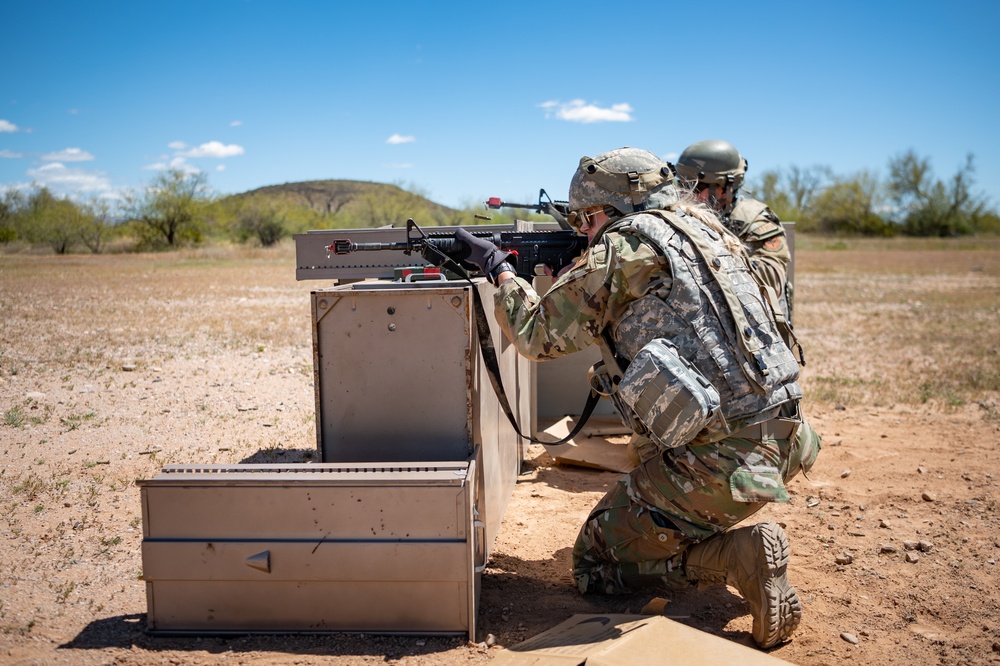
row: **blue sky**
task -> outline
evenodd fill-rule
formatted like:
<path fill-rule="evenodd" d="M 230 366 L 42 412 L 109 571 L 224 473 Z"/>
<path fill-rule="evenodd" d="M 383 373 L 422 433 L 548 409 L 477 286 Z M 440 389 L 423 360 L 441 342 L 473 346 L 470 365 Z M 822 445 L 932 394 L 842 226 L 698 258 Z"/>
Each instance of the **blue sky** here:
<path fill-rule="evenodd" d="M 885 177 L 888 159 L 910 149 L 930 160 L 937 178 L 947 179 L 974 153 L 977 190 L 1000 208 L 1000 3 L 991 1 L 678 3 L 544 2 L 276 2 L 257 0 L 66 2 L 7 2 L 0 12 L 0 188 L 43 184 L 62 196 L 106 196 L 148 184 L 161 168 L 199 169 L 217 193 L 235 193 L 278 183 L 334 178 L 396 183 L 414 187 L 439 203 L 460 208 L 496 195 L 509 200 L 533 199 L 541 187 L 563 200 L 579 157 L 629 144 L 674 159 L 689 143 L 710 138 L 728 139 L 749 159 L 751 179 L 766 169 L 826 165 L 842 176 L 867 169 Z"/>

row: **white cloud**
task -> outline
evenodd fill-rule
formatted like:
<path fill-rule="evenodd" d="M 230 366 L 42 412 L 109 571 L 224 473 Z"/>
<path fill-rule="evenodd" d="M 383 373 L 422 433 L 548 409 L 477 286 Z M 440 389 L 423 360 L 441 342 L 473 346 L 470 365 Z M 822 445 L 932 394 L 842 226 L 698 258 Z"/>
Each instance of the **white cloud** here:
<path fill-rule="evenodd" d="M 76 148 L 68 148 L 62 151 L 47 154 L 42 156 L 42 161 L 68 162 L 91 161 L 95 159 L 93 155 L 86 151 Z"/>
<path fill-rule="evenodd" d="M 220 164 L 216 166 L 215 170 L 220 172 L 225 170 L 226 168 L 224 164 Z"/>
<path fill-rule="evenodd" d="M 0 158 L 5 158 L 14 159 L 23 157 L 21 153 L 16 153 L 6 149 L 2 149 L 4 150 L 0 150 Z"/>
<path fill-rule="evenodd" d="M 546 118 L 555 118 L 561 120 L 586 124 L 600 122 L 629 122 L 633 120 L 632 115 L 633 109 L 628 103 L 615 104 L 610 107 L 601 107 L 592 103 L 588 103 L 581 99 L 577 99 L 568 102 L 548 101 L 539 105 L 545 112 Z"/>
<path fill-rule="evenodd" d="M 239 120 L 235 120 L 230 123 L 231 128 L 232 127 L 238 127 L 243 125 L 243 121 Z"/>
<path fill-rule="evenodd" d="M 159 171 L 170 169 L 175 169 L 190 174 L 201 173 L 201 169 L 187 162 L 188 158 L 214 158 L 221 159 L 244 154 L 244 147 L 234 144 L 224 144 L 218 141 L 211 141 L 198 146 L 189 148 L 188 144 L 182 141 L 173 141 L 167 146 L 174 151 L 173 156 L 166 155 L 160 156 L 158 161 L 142 167 L 144 170 Z M 223 171 L 225 166 L 219 165 L 215 167 L 216 171 Z"/>
<path fill-rule="evenodd" d="M 415 142 L 415 137 L 411 135 L 404 136 L 397 133 L 390 136 L 386 141 L 386 143 L 394 145 Z"/>
<path fill-rule="evenodd" d="M 166 156 L 160 159 L 164 160 L 141 167 L 143 170 L 160 171 L 171 169 L 174 170 L 179 170 L 185 173 L 192 174 L 200 173 L 202 170 L 186 162 L 186 157 L 176 156 L 168 160 Z"/>
<path fill-rule="evenodd" d="M 59 194 L 105 193 L 112 189 L 109 181 L 103 173 L 90 171 L 80 168 L 68 168 L 60 162 L 52 162 L 36 169 L 29 169 L 27 173 L 35 182 Z"/>
<path fill-rule="evenodd" d="M 244 154 L 244 147 L 234 144 L 225 145 L 217 141 L 210 141 L 185 152 L 181 156 L 188 157 L 196 157 L 225 158 Z"/>
<path fill-rule="evenodd" d="M 14 132 L 18 131 L 18 127 L 14 124 L 4 119 L 0 119 L 0 132 Z"/>

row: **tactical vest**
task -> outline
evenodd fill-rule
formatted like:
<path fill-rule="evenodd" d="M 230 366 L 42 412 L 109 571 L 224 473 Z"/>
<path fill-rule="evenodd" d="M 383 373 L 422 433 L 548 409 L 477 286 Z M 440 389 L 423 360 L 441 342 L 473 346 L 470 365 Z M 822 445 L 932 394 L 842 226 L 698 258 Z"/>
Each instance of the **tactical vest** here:
<path fill-rule="evenodd" d="M 621 318 L 611 325 L 601 343 L 604 352 L 617 358 L 620 370 L 650 341 L 664 337 L 716 388 L 721 398 L 721 417 L 706 427 L 696 441 L 715 441 L 747 426 L 772 418 L 780 405 L 802 397 L 797 381 L 799 365 L 777 332 L 774 315 L 748 269 L 745 256 L 731 254 L 720 235 L 692 217 L 679 213 L 655 210 L 621 219 L 611 224 L 604 232 L 635 236 L 667 259 L 672 279 L 630 304 Z"/>

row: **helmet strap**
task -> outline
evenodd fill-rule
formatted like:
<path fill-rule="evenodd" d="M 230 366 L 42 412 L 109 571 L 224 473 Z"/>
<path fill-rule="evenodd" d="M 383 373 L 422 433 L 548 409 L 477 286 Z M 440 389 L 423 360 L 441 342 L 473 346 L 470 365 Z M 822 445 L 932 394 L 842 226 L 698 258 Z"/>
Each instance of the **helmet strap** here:
<path fill-rule="evenodd" d="M 626 174 L 627 178 L 633 206 L 633 211 L 637 212 L 645 210 L 645 198 L 644 194 L 648 194 L 648 190 L 644 189 L 643 184 L 637 171 L 631 171 Z"/>

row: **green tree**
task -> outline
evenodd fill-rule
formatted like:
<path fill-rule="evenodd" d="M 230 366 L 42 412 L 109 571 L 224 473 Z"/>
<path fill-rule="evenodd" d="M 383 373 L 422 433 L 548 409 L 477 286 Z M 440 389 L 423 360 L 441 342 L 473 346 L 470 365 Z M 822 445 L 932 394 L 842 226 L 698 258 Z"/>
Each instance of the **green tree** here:
<path fill-rule="evenodd" d="M 68 199 L 60 199 L 47 212 L 46 219 L 47 242 L 56 254 L 66 254 L 71 250 L 78 240 L 80 235 L 80 230 L 84 223 L 86 217 L 80 206 Z"/>
<path fill-rule="evenodd" d="M 112 235 L 114 228 L 111 222 L 111 215 L 109 201 L 102 199 L 95 199 L 82 206 L 82 217 L 78 232 L 79 240 L 94 254 L 99 254 L 102 250 L 107 239 Z"/>
<path fill-rule="evenodd" d="M 789 193 L 784 189 L 781 172 L 776 169 L 764 171 L 756 180 L 756 185 L 751 185 L 748 190 L 753 190 L 758 193 L 758 197 L 768 205 L 781 219 L 790 220 L 798 220 L 801 216 L 800 211 L 795 209 Z"/>
<path fill-rule="evenodd" d="M 18 238 L 18 228 L 20 221 L 19 219 L 23 211 L 25 205 L 24 196 L 19 190 L 9 189 L 4 192 L 2 199 L 0 197 L 0 244 L 6 244 L 12 242 Z"/>
<path fill-rule="evenodd" d="M 873 235 L 881 236 L 894 235 L 896 230 L 892 224 L 880 216 L 877 211 L 881 208 L 882 186 L 878 178 L 870 172 L 862 171 L 852 177 L 839 179 L 816 196 L 811 205 L 810 217 L 816 224 L 819 230 L 827 233 Z"/>
<path fill-rule="evenodd" d="M 986 234 L 1000 235 L 1000 215 L 994 210 L 988 210 L 983 213 L 982 217 L 978 220 L 976 232 Z"/>
<path fill-rule="evenodd" d="M 251 200 L 243 204 L 237 214 L 236 229 L 239 238 L 243 243 L 252 238 L 256 239 L 262 247 L 270 247 L 278 243 L 287 233 L 285 216 L 277 211 L 277 207 L 269 203 L 259 202 Z"/>
<path fill-rule="evenodd" d="M 83 214 L 78 205 L 66 198 L 57 198 L 47 187 L 38 187 L 28 195 L 25 209 L 22 215 L 19 236 L 32 244 L 41 245 L 49 245 L 56 254 L 67 254 L 78 239 L 80 226 L 83 222 Z"/>
<path fill-rule="evenodd" d="M 834 180 L 832 172 L 827 166 L 800 167 L 793 165 L 786 170 L 766 170 L 755 181 L 755 187 L 759 194 L 759 198 L 766 203 L 782 220 L 799 222 L 807 231 L 811 220 L 810 211 L 814 200 L 823 185 Z"/>
<path fill-rule="evenodd" d="M 196 243 L 200 241 L 201 235 L 196 223 L 202 206 L 209 201 L 207 177 L 203 172 L 189 173 L 177 169 L 160 172 L 141 193 L 129 193 L 126 197 L 126 205 L 131 217 L 139 223 L 139 229 L 144 229 L 150 235 L 144 239 L 154 244 L 163 243 L 172 248 L 185 242 Z"/>
<path fill-rule="evenodd" d="M 934 178 L 929 159 L 920 157 L 911 150 L 890 160 L 888 190 L 891 199 L 897 206 L 899 217 L 904 233 L 919 236 L 956 236 L 975 232 L 980 222 L 988 212 L 985 200 L 972 192 L 974 181 L 974 158 L 972 154 L 967 155 L 965 163 L 947 183 Z"/>

